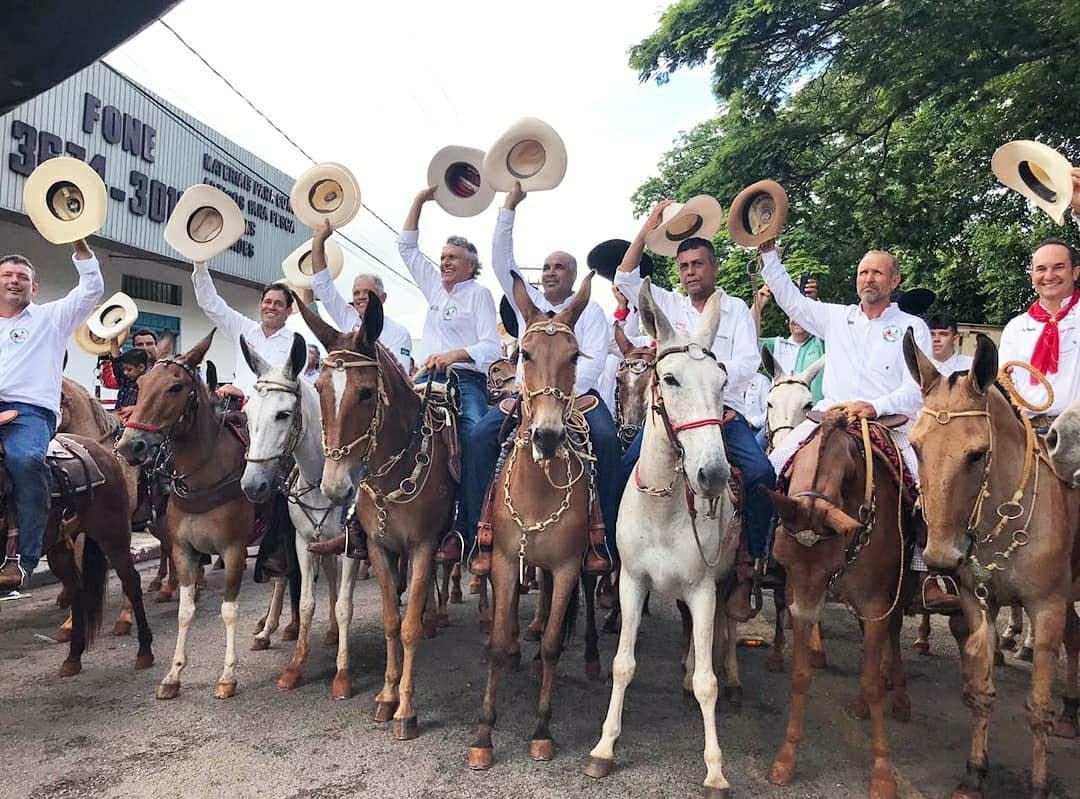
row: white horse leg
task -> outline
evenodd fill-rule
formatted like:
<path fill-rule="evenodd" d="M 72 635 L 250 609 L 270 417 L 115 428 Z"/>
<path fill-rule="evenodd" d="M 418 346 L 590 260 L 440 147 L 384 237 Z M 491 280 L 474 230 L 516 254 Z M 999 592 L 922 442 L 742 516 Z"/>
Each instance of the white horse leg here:
<path fill-rule="evenodd" d="M 225 627 L 226 643 L 224 667 L 215 692 L 215 697 L 219 699 L 226 699 L 231 697 L 235 694 L 236 686 L 235 667 L 238 660 L 236 652 L 236 633 L 238 617 L 238 601 L 232 601 L 223 601 L 221 607 L 221 614 Z"/>
<path fill-rule="evenodd" d="M 273 588 L 269 605 L 262 629 L 255 634 L 251 648 L 254 652 L 269 649 L 271 636 L 278 628 L 284 597 L 288 588 L 288 577 L 276 577 L 271 580 Z"/>
<path fill-rule="evenodd" d="M 310 640 L 310 632 L 316 604 L 314 585 L 315 575 L 315 556 L 307 550 L 307 541 L 303 536 L 296 536 L 296 549 L 301 576 L 300 621 L 297 639 L 292 660 L 280 676 L 277 683 L 278 688 L 285 690 L 292 690 L 299 684 L 302 674 L 302 668 L 308 656 Z"/>
<path fill-rule="evenodd" d="M 353 612 L 353 594 L 359 563 L 356 559 L 344 557 L 342 567 L 342 574 L 335 609 L 338 634 L 338 649 L 336 662 L 337 670 L 332 685 L 332 696 L 336 699 L 346 699 L 352 697 L 352 687 L 349 669 L 348 634 Z"/>
<path fill-rule="evenodd" d="M 636 667 L 634 651 L 646 592 L 644 586 L 624 569 L 619 580 L 619 596 L 622 619 L 618 648 L 612 666 L 612 676 L 613 686 L 607 715 L 603 725 L 602 736 L 590 754 L 590 762 L 585 773 L 592 777 L 604 777 L 610 773 L 614 762 L 614 746 L 621 733 L 621 719 L 626 690 L 634 675 Z"/>
<path fill-rule="evenodd" d="M 704 786 L 707 791 L 723 791 L 730 787 L 722 772 L 722 753 L 718 743 L 715 718 L 715 709 L 718 693 L 718 686 L 712 662 L 714 623 L 717 602 L 715 587 L 711 579 L 696 586 L 694 592 L 686 598 L 693 618 L 693 635 L 696 658 L 693 687 L 703 718 L 705 735 L 704 758 L 707 770 Z"/>
<path fill-rule="evenodd" d="M 157 699 L 172 699 L 179 695 L 180 687 L 180 675 L 187 662 L 187 639 L 189 630 L 195 614 L 195 605 L 194 598 L 195 588 L 194 584 L 180 585 L 179 605 L 177 614 L 178 622 L 178 631 L 170 670 L 157 689 Z"/>

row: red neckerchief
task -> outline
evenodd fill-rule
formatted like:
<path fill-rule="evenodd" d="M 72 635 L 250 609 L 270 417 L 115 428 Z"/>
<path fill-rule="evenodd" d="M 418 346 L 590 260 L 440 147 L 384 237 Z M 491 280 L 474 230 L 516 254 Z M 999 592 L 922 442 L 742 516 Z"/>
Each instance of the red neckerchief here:
<path fill-rule="evenodd" d="M 1042 306 L 1038 300 L 1032 303 L 1027 312 L 1032 319 L 1044 324 L 1043 330 L 1036 342 L 1031 358 L 1031 365 L 1047 376 L 1054 374 L 1058 371 L 1060 354 L 1060 341 L 1058 323 L 1080 300 L 1080 289 L 1077 289 L 1055 314 L 1052 314 Z M 1038 384 L 1038 379 L 1032 374 L 1030 380 L 1032 385 Z"/>

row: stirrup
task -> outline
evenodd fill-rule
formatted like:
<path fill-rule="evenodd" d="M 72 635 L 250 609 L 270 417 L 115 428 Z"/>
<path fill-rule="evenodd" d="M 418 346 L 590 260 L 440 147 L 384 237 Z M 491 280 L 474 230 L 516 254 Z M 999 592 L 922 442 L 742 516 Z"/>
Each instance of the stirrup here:
<path fill-rule="evenodd" d="M 927 573 L 922 582 L 921 589 L 921 597 L 923 610 L 927 608 L 926 599 L 926 592 L 927 584 L 933 581 L 942 593 L 955 598 L 959 601 L 960 594 L 959 587 L 955 580 L 952 576 L 935 573 Z M 947 587 L 951 585 L 952 591 Z"/>

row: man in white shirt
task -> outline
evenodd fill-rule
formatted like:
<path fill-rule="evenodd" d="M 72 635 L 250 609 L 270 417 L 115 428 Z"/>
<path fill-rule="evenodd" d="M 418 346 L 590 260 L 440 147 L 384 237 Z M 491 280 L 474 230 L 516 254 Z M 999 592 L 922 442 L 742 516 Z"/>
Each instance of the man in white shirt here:
<path fill-rule="evenodd" d="M 474 280 L 481 269 L 476 247 L 463 237 L 449 236 L 442 251 L 438 267 L 420 251 L 418 245 L 418 224 L 423 205 L 434 197 L 436 186 L 431 186 L 416 195 L 398 240 L 399 254 L 428 302 L 418 362 L 430 373 L 448 372 L 452 368 L 456 376 L 463 410 L 457 424 L 462 450 L 462 486 L 468 485 L 471 479 L 472 455 L 469 442 L 473 429 L 488 411 L 486 391 L 488 366 L 501 357 L 501 342 L 498 331 L 495 302 L 490 291 Z M 459 534 L 448 535 L 436 556 L 439 561 L 461 557 L 463 540 L 473 532 L 465 526 L 464 513 L 459 511 Z"/>
<path fill-rule="evenodd" d="M 303 377 L 313 384 L 318 377 L 321 370 L 321 354 L 317 345 L 313 344 L 308 344 L 307 349 L 307 359 L 303 373 Z"/>
<path fill-rule="evenodd" d="M 465 535 L 462 552 L 469 552 L 489 483 L 493 477 L 501 443 L 498 436 L 504 417 L 497 405 L 474 428 L 470 441 L 473 463 L 468 483 L 464 485 Z M 602 401 L 585 416 L 596 461 L 595 466 L 596 489 L 608 541 L 613 542 L 615 520 L 618 509 L 618 479 L 619 447 L 614 422 L 606 405 Z M 608 351 L 609 332 L 604 311 L 596 302 L 590 300 L 575 324 L 574 331 L 582 358 L 577 362 L 574 391 L 576 395 L 592 394 L 599 399 L 598 387 Z M 565 309 L 575 296 L 574 285 L 577 274 L 577 261 L 571 254 L 555 250 L 544 259 L 541 276 L 542 292 L 525 283 L 531 301 L 541 311 L 553 315 Z M 513 272 L 521 276 L 513 254 L 513 228 L 517 207 L 526 195 L 516 182 L 499 213 L 493 238 L 493 268 L 504 294 L 513 302 Z M 602 542 L 593 542 L 586 554 L 585 567 L 590 574 L 610 571 L 611 561 L 600 551 Z M 525 334 L 526 325 L 520 310 L 514 307 L 519 337 Z M 483 573 L 490 555 L 483 551 L 477 570 Z M 517 378 L 519 387 L 523 379 L 523 362 L 519 360 Z M 443 551 L 443 556 L 452 555 L 453 551 Z"/>
<path fill-rule="evenodd" d="M 0 419 L 0 441 L 4 449 L 4 464 L 12 481 L 12 502 L 19 529 L 7 531 L 14 537 L 0 568 L 0 590 L 8 591 L 20 588 L 39 562 L 50 503 L 50 480 L 45 459 L 48 443 L 55 431 L 59 419 L 63 361 L 68 340 L 101 298 L 105 287 L 98 262 L 84 239 L 74 242 L 73 262 L 79 274 L 78 284 L 64 298 L 40 305 L 31 303 L 39 288 L 34 267 L 23 255 L 0 256 Z"/>
<path fill-rule="evenodd" d="M 929 317 L 927 321 L 931 336 L 932 352 L 930 358 L 939 372 L 944 376 L 948 376 L 955 372 L 969 370 L 973 360 L 972 356 L 962 354 L 957 350 L 960 338 L 956 321 L 952 315 L 945 313 L 938 313 Z"/>
<path fill-rule="evenodd" d="M 775 473 L 745 418 L 744 395 L 748 384 L 760 365 L 756 328 L 746 303 L 725 293 L 721 300 L 721 319 L 712 351 L 727 371 L 728 379 L 724 391 L 725 406 L 734 412 L 734 418 L 724 426 L 725 443 L 731 462 L 742 470 L 746 491 L 746 529 L 749 554 L 752 558 L 764 557 L 773 509 L 770 500 L 757 486 L 775 486 Z M 702 309 L 716 290 L 715 279 L 718 266 L 711 241 L 699 238 L 688 238 L 679 245 L 677 256 L 681 285 L 687 294 L 681 295 L 653 285 L 652 297 L 675 329 L 687 334 L 693 333 L 699 323 Z M 636 308 L 642 283 L 638 267 L 647 234 L 660 224 L 663 210 L 670 202 L 666 200 L 654 208 L 625 255 L 613 282 Z M 728 602 L 729 611 L 738 621 L 751 616 L 750 593 L 754 568 L 752 560 L 745 560 L 745 554 L 736 569 L 740 584 Z M 640 454 L 641 438 L 640 433 L 623 456 L 623 484 L 625 488 Z"/>
<path fill-rule="evenodd" d="M 329 272 L 326 268 L 325 243 L 333 229 L 327 224 L 314 229 L 312 253 L 312 263 L 313 275 L 311 287 L 316 299 L 320 300 L 339 329 L 346 332 L 357 329 L 363 324 L 363 316 L 367 306 L 369 292 L 374 293 L 384 306 L 383 328 L 378 340 L 394 355 L 407 375 L 412 373 L 412 339 L 407 329 L 385 314 L 387 295 L 381 276 L 371 274 L 358 274 L 353 282 L 351 303 L 346 302 L 337 289 Z"/>
<path fill-rule="evenodd" d="M 1054 402 L 1049 408 L 1036 414 L 1025 409 L 1039 433 L 1045 433 L 1054 419 L 1080 398 L 1080 291 L 1077 287 L 1080 276 L 1080 261 L 1075 250 L 1064 241 L 1053 239 L 1040 244 L 1032 254 L 1030 273 L 1033 287 L 1038 296 L 1027 311 L 1009 321 L 1003 330 L 999 348 L 999 364 L 1014 360 L 1030 364 L 1041 372 L 1053 388 Z M 1024 370 L 1016 369 L 1010 373 L 1017 392 L 1030 404 L 1037 406 L 1045 404 L 1047 398 L 1045 389 Z"/>

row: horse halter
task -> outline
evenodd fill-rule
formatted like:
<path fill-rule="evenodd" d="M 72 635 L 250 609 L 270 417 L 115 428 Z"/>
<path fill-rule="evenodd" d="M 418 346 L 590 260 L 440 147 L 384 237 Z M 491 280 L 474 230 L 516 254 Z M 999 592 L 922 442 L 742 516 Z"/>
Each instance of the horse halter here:
<path fill-rule="evenodd" d="M 324 455 L 334 461 L 339 461 L 346 457 L 362 442 L 365 446 L 360 465 L 361 473 L 365 475 L 369 472 L 368 463 L 375 450 L 377 435 L 381 428 L 383 420 L 383 407 L 389 405 L 389 399 L 385 390 L 381 365 L 377 357 L 372 357 L 365 354 L 349 350 L 336 350 L 328 353 L 322 364 L 342 373 L 351 368 L 375 368 L 377 376 L 377 387 L 374 408 L 367 431 L 347 444 L 336 447 L 329 447 L 325 425 L 322 434 L 322 443 Z"/>
<path fill-rule="evenodd" d="M 635 358 L 621 360 L 616 371 L 616 386 L 615 419 L 618 438 L 625 447 L 630 445 L 642 428 L 642 425 L 627 424 L 624 419 L 623 403 L 619 401 L 618 393 L 620 384 L 619 377 L 628 373 L 634 376 L 639 376 L 653 368 L 653 361 L 642 358 Z"/>
<path fill-rule="evenodd" d="M 166 432 L 164 427 L 143 423 L 130 419 L 123 423 L 124 427 L 151 433 L 162 434 L 169 438 L 173 436 L 182 423 L 189 419 L 194 419 L 198 404 L 198 390 L 199 378 L 196 367 L 178 358 L 162 358 L 155 361 L 155 366 L 164 365 L 175 365 L 182 369 L 187 375 L 191 381 L 191 387 L 183 409 L 181 413 Z"/>
<path fill-rule="evenodd" d="M 277 455 L 261 458 L 255 458 L 245 454 L 245 461 L 249 463 L 285 462 L 292 456 L 303 434 L 303 422 L 301 404 L 301 396 L 299 382 L 292 383 L 267 379 L 258 379 L 253 387 L 257 393 L 264 394 L 271 392 L 283 392 L 293 395 L 296 399 L 296 403 L 287 437 L 281 452 Z"/>
<path fill-rule="evenodd" d="M 556 386 L 547 385 L 535 390 L 529 388 L 525 382 L 523 373 L 520 389 L 520 399 L 524 414 L 532 418 L 532 399 L 538 396 L 550 396 L 563 403 L 563 410 L 562 417 L 564 422 L 569 418 L 573 408 L 574 398 L 573 388 L 569 394 Z M 576 334 L 571 326 L 548 319 L 530 324 L 521 338 L 522 346 L 527 336 L 536 333 L 542 333 L 548 336 L 554 336 L 560 333 L 570 335 L 576 343 Z M 576 382 L 576 362 L 573 366 L 574 372 L 574 379 Z M 589 357 L 582 353 L 578 352 L 579 357 Z"/>

